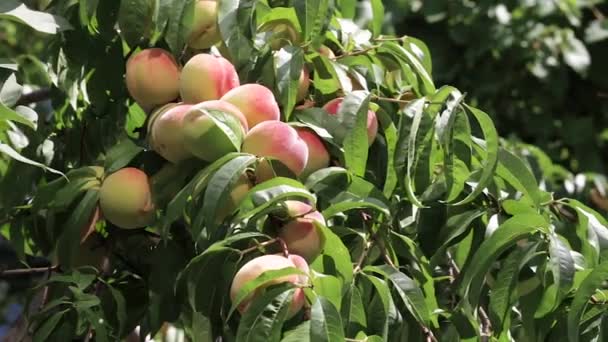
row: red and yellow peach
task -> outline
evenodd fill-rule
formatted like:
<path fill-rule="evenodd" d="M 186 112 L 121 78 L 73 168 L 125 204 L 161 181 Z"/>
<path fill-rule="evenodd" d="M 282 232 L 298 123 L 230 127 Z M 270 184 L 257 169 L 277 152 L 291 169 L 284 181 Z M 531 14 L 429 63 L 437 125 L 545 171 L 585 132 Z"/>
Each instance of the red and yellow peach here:
<path fill-rule="evenodd" d="M 326 222 L 322 214 L 304 202 L 296 201 L 286 201 L 285 205 L 290 218 L 285 225 L 279 229 L 278 235 L 285 243 L 289 252 L 302 256 L 308 263 L 313 262 L 321 253 L 325 245 L 325 236 L 315 225 L 315 220 L 318 224 L 325 225 Z"/>
<path fill-rule="evenodd" d="M 250 129 L 262 122 L 267 121 L 275 121 L 280 119 L 280 110 L 275 98 L 271 90 L 261 85 L 255 84 L 247 84 L 236 87 L 227 92 L 221 99 L 225 101 L 229 102 L 239 108 L 246 118 Z"/>
<path fill-rule="evenodd" d="M 367 117 L 367 126 L 368 144 L 371 145 L 375 139 L 378 131 L 378 121 L 376 115 L 372 110 L 368 110 Z M 326 103 L 323 107 L 328 113 L 332 115 L 336 115 L 340 111 L 342 103 L 345 98 L 336 98 Z"/>
<path fill-rule="evenodd" d="M 150 48 L 137 53 L 130 57 L 126 65 L 126 84 L 129 93 L 142 108 L 146 111 L 152 110 L 156 106 L 165 104 L 176 99 L 179 95 L 179 86 L 180 72 L 178 64 L 172 55 L 168 52 L 159 48 Z"/>
<path fill-rule="evenodd" d="M 183 69 L 179 83 L 179 91 L 184 102 L 194 104 L 206 101 L 219 99 L 230 90 L 239 86 L 239 79 L 235 68 L 227 59 L 209 54 L 202 53 L 194 56 L 187 62 Z"/>

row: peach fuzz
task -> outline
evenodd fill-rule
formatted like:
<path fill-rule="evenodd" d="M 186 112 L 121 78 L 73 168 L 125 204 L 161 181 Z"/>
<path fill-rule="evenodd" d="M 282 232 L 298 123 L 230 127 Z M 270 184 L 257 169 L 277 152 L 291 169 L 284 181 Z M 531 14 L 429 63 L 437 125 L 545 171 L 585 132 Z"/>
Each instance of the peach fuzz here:
<path fill-rule="evenodd" d="M 244 285 L 257 278 L 267 271 L 274 270 L 279 270 L 292 267 L 298 268 L 304 272 L 308 272 L 308 266 L 305 261 L 299 259 L 294 254 L 287 258 L 281 255 L 264 255 L 253 259 L 243 265 L 237 272 L 233 279 L 230 290 L 230 297 L 233 302 Z M 300 284 L 305 277 L 295 274 L 277 278 L 262 284 L 252 292 L 241 302 L 237 308 L 240 313 L 244 314 L 255 297 L 261 293 L 267 286 L 288 282 L 296 284 Z M 303 306 L 305 302 L 305 295 L 302 289 L 299 288 L 295 290 L 289 309 L 288 318 L 293 317 Z"/>
<path fill-rule="evenodd" d="M 368 145 L 371 145 L 375 139 L 378 131 L 378 123 L 376 115 L 372 110 L 368 110 L 367 119 L 367 125 Z M 330 101 L 323 106 L 323 109 L 327 111 L 330 115 L 336 115 L 339 111 L 344 98 L 337 98 Z"/>
<path fill-rule="evenodd" d="M 176 99 L 179 95 L 179 87 L 180 71 L 177 63 L 173 56 L 168 52 L 159 48 L 149 48 L 141 51 L 131 56 L 127 62 L 126 67 L 126 84 L 129 93 L 142 108 L 146 111 L 152 110 L 156 106 L 165 104 Z"/>
<path fill-rule="evenodd" d="M 289 251 L 302 257 L 309 263 L 315 260 L 321 253 L 325 245 L 325 238 L 322 232 L 318 230 L 314 223 L 314 221 L 325 226 L 326 222 L 322 214 L 304 202 L 296 201 L 285 201 L 286 208 L 291 219 L 283 226 L 279 230 L 278 237 L 282 239 L 286 244 Z"/>
<path fill-rule="evenodd" d="M 216 0 L 198 0 L 195 4 L 192 25 L 192 29 L 188 41 L 189 46 L 195 49 L 205 49 L 209 48 L 214 44 L 220 41 L 220 37 L 217 25 L 217 16 L 218 4 Z"/>
<path fill-rule="evenodd" d="M 300 175 L 306 166 L 308 158 L 308 148 L 305 142 L 298 135 L 297 131 L 287 124 L 280 121 L 265 121 L 252 128 L 246 136 L 243 143 L 241 151 L 247 153 L 253 154 L 259 157 L 268 157 L 276 159 L 283 163 L 296 175 Z"/>
<path fill-rule="evenodd" d="M 275 121 L 280 119 L 280 110 L 275 98 L 271 90 L 261 85 L 255 83 L 242 85 L 232 89 L 224 95 L 221 99 L 231 103 L 240 109 L 247 119 L 248 123 L 250 129 L 262 122 L 267 121 Z"/>
<path fill-rule="evenodd" d="M 150 147 L 165 159 L 173 163 L 177 163 L 193 156 L 184 146 L 184 138 L 183 123 L 185 115 L 193 105 L 185 104 L 176 104 L 167 108 L 167 106 L 161 108 L 161 112 L 153 120 L 151 124 L 151 131 L 149 137 Z"/>
<path fill-rule="evenodd" d="M 239 79 L 235 68 L 227 59 L 209 54 L 202 53 L 194 56 L 188 61 L 182 70 L 181 77 L 179 83 L 179 91 L 184 102 L 194 104 L 210 100 L 218 100 L 230 90 L 239 86 Z"/>
<path fill-rule="evenodd" d="M 152 195 L 148 176 L 142 171 L 136 168 L 128 167 L 119 170 L 109 175 L 102 183 L 99 194 L 99 204 L 104 218 L 118 227 L 127 229 L 144 227 L 153 223 L 155 219 L 155 206 L 152 199 Z"/>
<path fill-rule="evenodd" d="M 330 162 L 330 156 L 328 150 L 319 136 L 313 131 L 307 128 L 301 127 L 295 127 L 296 130 L 299 136 L 306 144 L 308 148 L 308 158 L 306 166 L 301 176 L 305 177 L 318 170 L 329 166 Z"/>

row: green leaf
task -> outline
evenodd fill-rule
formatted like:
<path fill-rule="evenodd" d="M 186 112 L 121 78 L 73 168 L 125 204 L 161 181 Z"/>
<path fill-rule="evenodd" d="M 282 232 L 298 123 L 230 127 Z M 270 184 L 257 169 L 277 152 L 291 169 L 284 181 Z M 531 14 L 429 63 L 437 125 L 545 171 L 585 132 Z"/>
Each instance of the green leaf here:
<path fill-rule="evenodd" d="M 568 245 L 564 242 L 561 239 L 557 234 L 553 233 L 549 235 L 549 263 L 553 276 L 555 285 L 557 283 L 559 288 L 558 303 L 569 292 L 573 284 L 575 272 L 575 264 Z"/>
<path fill-rule="evenodd" d="M 472 227 L 472 223 L 484 214 L 486 210 L 480 209 L 475 210 L 470 210 L 462 213 L 451 215 L 448 219 L 444 227 L 440 231 L 437 244 L 439 247 L 433 255 L 430 261 L 432 266 L 437 266 L 445 255 L 445 252 L 448 248 L 457 243 L 465 237 Z"/>
<path fill-rule="evenodd" d="M 297 100 L 299 81 L 304 65 L 304 58 L 303 51 L 300 47 L 286 46 L 274 54 L 274 66 L 276 83 L 283 114 L 286 121 L 289 121 L 292 112 Z"/>
<path fill-rule="evenodd" d="M 59 255 L 59 259 L 63 261 L 62 267 L 70 268 L 73 261 L 77 256 L 77 252 L 80 241 L 77 237 L 81 236 L 81 232 L 86 226 L 86 225 L 98 204 L 99 194 L 99 189 L 89 189 L 73 212 L 71 214 L 61 234 L 57 243 L 57 252 Z"/>
<path fill-rule="evenodd" d="M 468 296 L 468 300 L 472 307 L 476 307 L 482 287 L 481 284 L 484 276 L 488 271 L 493 262 L 499 257 L 501 253 L 514 244 L 520 239 L 533 234 L 538 231 L 543 231 L 547 229 L 548 224 L 546 220 L 543 216 L 536 214 L 522 214 L 513 217 L 504 222 L 491 236 L 480 245 L 477 251 L 472 258 L 469 267 L 463 270 L 462 280 L 460 287 L 463 294 Z"/>
<path fill-rule="evenodd" d="M 306 275 L 302 271 L 294 267 L 287 267 L 287 268 L 272 270 L 267 270 L 254 279 L 244 283 L 233 301 L 227 317 L 230 317 L 241 303 L 248 297 L 261 287 L 267 286 L 277 279 L 293 275 Z"/>
<path fill-rule="evenodd" d="M 70 309 L 65 309 L 54 314 L 44 321 L 44 322 L 41 326 L 37 328 L 32 339 L 32 340 L 36 342 L 40 342 L 47 341 L 48 337 L 55 331 L 57 326 L 61 320 Z"/>
<path fill-rule="evenodd" d="M 4 154 L 13 159 L 20 162 L 37 167 L 49 172 L 60 175 L 67 179 L 66 175 L 59 171 L 49 167 L 43 164 L 30 159 L 23 156 L 16 151 L 10 146 L 6 144 L 0 142 L 0 153 Z"/>
<path fill-rule="evenodd" d="M 256 161 L 256 157 L 252 155 L 246 156 L 239 156 L 231 160 L 225 164 L 211 176 L 203 198 L 202 215 L 206 218 L 205 221 L 207 228 L 213 231 L 217 222 L 216 221 L 220 207 L 225 206 L 231 190 L 234 185 L 243 174 L 246 168 L 251 165 Z"/>
<path fill-rule="evenodd" d="M 316 294 L 327 299 L 339 310 L 341 310 L 342 302 L 342 289 L 343 285 L 341 280 L 336 276 L 319 273 L 313 270 L 314 276 L 311 278 L 313 279 L 312 284 Z"/>
<path fill-rule="evenodd" d="M 541 201 L 538 184 L 531 170 L 525 165 L 523 161 L 512 153 L 504 149 L 500 149 L 498 154 L 499 158 L 499 162 L 495 173 L 514 187 L 514 188 L 530 198 L 537 207 L 540 207 Z"/>
<path fill-rule="evenodd" d="M 364 271 L 369 272 L 373 272 L 381 274 L 389 279 L 394 286 L 394 288 L 401 298 L 410 313 L 415 317 L 417 321 L 426 326 L 430 321 L 430 313 L 427 308 L 424 296 L 419 286 L 410 278 L 398 270 L 388 265 L 384 265 L 380 266 L 365 266 Z"/>
<path fill-rule="evenodd" d="M 363 329 L 367 326 L 367 322 L 366 313 L 361 294 L 361 292 L 355 284 L 351 284 L 346 290 L 342 299 L 341 314 L 342 320 L 344 323 L 347 336 L 351 336 Z"/>
<path fill-rule="evenodd" d="M 105 161 L 104 167 L 107 173 L 112 173 L 126 166 L 130 163 L 132 159 L 136 157 L 139 153 L 143 151 L 142 147 L 136 145 L 132 140 L 128 139 L 124 139 L 107 151 Z"/>
<path fill-rule="evenodd" d="M 371 30 L 375 38 L 382 33 L 382 27 L 384 20 L 384 15 L 385 11 L 384 6 L 381 0 L 370 0 L 371 4 L 372 14 L 373 17 L 371 23 Z"/>
<path fill-rule="evenodd" d="M 322 254 L 316 258 L 310 266 L 315 271 L 325 274 L 336 275 L 342 280 L 342 284 L 350 284 L 353 278 L 353 269 L 351 257 L 349 251 L 342 240 L 330 229 L 325 229 L 325 247 Z"/>
<path fill-rule="evenodd" d="M 310 342 L 310 321 L 307 320 L 298 325 L 296 328 L 289 330 L 284 333 L 284 337 L 281 340 L 281 342 Z"/>
<path fill-rule="evenodd" d="M 257 185 L 250 190 L 247 195 L 242 201 L 239 208 L 239 214 L 236 220 L 241 220 L 261 213 L 268 208 L 286 199 L 299 198 L 307 200 L 311 202 L 313 206 L 316 202 L 315 196 L 308 191 L 300 182 L 289 178 L 280 177 L 276 177 Z"/>
<path fill-rule="evenodd" d="M 238 71 L 247 64 L 252 53 L 253 49 L 252 36 L 251 32 L 253 25 L 253 11 L 256 1 L 250 0 L 223 0 L 218 2 L 218 16 L 219 32 L 225 45 L 230 52 L 232 62 Z"/>
<path fill-rule="evenodd" d="M 159 3 L 155 0 L 122 0 L 118 15 L 118 23 L 120 27 L 120 32 L 129 46 L 133 48 L 142 43 L 144 39 L 149 40 L 151 39 L 155 29 L 155 14 Z"/>
<path fill-rule="evenodd" d="M 465 104 L 464 106 L 466 111 L 475 117 L 480 126 L 484 136 L 484 142 L 482 146 L 486 153 L 484 162 L 480 170 L 481 170 L 477 183 L 473 191 L 460 201 L 451 205 L 456 206 L 466 204 L 474 200 L 491 182 L 495 172 L 498 161 L 498 151 L 499 143 L 498 134 L 491 118 L 485 113 L 475 108 L 469 106 Z"/>
<path fill-rule="evenodd" d="M 329 19 L 332 14 L 331 4 L 331 0 L 311 0 L 301 1 L 294 1 L 294 6 L 302 31 L 302 41 L 308 41 L 311 37 L 314 38 L 322 36 L 322 33 L 329 23 Z"/>
<path fill-rule="evenodd" d="M 431 76 L 423 65 L 415 55 L 403 47 L 393 42 L 387 42 L 382 44 L 378 51 L 379 53 L 386 52 L 394 56 L 407 63 L 415 71 L 417 76 L 422 83 L 422 95 L 426 95 L 435 93 L 436 89 Z"/>
<path fill-rule="evenodd" d="M 266 292 L 261 296 L 254 299 L 250 306 L 241 319 L 236 336 L 236 341 L 276 341 L 280 340 L 282 326 L 287 316 L 295 289 L 290 289 L 286 290 L 284 285 L 279 287 Z"/>
<path fill-rule="evenodd" d="M 73 29 L 69 22 L 62 17 L 43 12 L 33 11 L 23 4 L 14 0 L 3 0 L 0 6 L 0 19 L 9 19 L 18 21 L 29 26 L 39 32 L 50 34 L 55 34 L 67 30 Z"/>
<path fill-rule="evenodd" d="M 367 121 L 369 106 L 370 94 L 363 92 L 357 91 L 349 94 L 345 97 L 341 105 L 338 113 L 336 114 L 338 118 L 344 118 L 343 122 L 347 122 L 348 118 L 353 118 L 355 121 L 346 125 L 351 128 L 345 137 L 343 145 L 344 149 L 344 156 L 346 168 L 350 170 L 355 175 L 363 177 L 365 173 L 368 155 Z"/>
<path fill-rule="evenodd" d="M 390 209 L 383 202 L 373 198 L 366 198 L 358 201 L 340 202 L 333 204 L 326 209 L 322 212 L 324 217 L 329 218 L 345 212 L 347 211 L 361 209 L 371 209 L 383 214 L 388 218 L 392 217 L 391 216 Z"/>
<path fill-rule="evenodd" d="M 588 276 L 583 281 L 576 292 L 570 307 L 567 318 L 568 332 L 568 340 L 571 342 L 578 342 L 580 338 L 579 328 L 580 320 L 589 300 L 608 278 L 608 261 L 604 261 L 596 266 Z"/>
<path fill-rule="evenodd" d="M 311 340 L 323 342 L 343 342 L 345 338 L 341 318 L 339 312 L 333 304 L 327 299 L 319 295 L 311 307 L 310 332 Z"/>
<path fill-rule="evenodd" d="M 184 0 L 182 1 L 172 1 L 168 15 L 168 22 L 164 38 L 174 55 L 177 55 L 181 53 L 186 43 L 187 36 L 191 32 L 191 28 L 193 23 L 193 16 L 196 0 Z"/>

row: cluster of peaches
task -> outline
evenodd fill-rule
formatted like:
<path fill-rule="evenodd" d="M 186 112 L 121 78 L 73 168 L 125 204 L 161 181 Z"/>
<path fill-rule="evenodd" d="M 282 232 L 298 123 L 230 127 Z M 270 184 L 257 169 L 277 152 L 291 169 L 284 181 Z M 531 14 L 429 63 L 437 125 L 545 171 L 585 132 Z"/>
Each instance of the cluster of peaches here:
<path fill-rule="evenodd" d="M 318 170 L 330 166 L 330 155 L 324 142 L 313 130 L 281 121 L 281 111 L 272 90 L 260 84 L 241 84 L 235 67 L 224 57 L 207 53 L 196 54 L 181 67 L 170 53 L 160 48 L 149 48 L 130 56 L 126 66 L 126 85 L 131 97 L 149 114 L 147 132 L 149 147 L 169 162 L 176 164 L 195 158 L 211 163 L 231 152 L 249 153 L 261 159 L 255 170 L 255 183 L 261 183 L 276 176 L 270 160 L 277 160 L 298 177 L 303 178 Z M 325 245 L 325 238 L 317 225 L 326 225 L 322 215 L 307 203 L 296 201 L 287 201 L 283 204 L 289 218 L 281 220 L 276 237 L 281 240 L 289 253 L 265 255 L 251 260 L 238 271 L 233 281 L 230 295 L 233 302 L 243 285 L 266 271 L 294 267 L 309 275 L 308 264 L 320 255 Z M 112 173 L 104 179 L 100 191 L 100 207 L 106 220 L 121 228 L 138 228 L 152 224 L 155 219 L 155 207 L 147 174 L 137 168 L 127 167 Z M 234 211 L 252 186 L 250 177 L 244 173 L 231 191 L 228 204 L 222 205 L 218 216 L 224 217 Z M 297 98 L 298 103 L 306 98 L 310 85 L 309 73 L 305 67 L 300 76 Z M 270 285 L 285 282 L 299 284 L 306 283 L 308 276 L 290 275 L 263 284 L 255 293 Z M 379 126 L 375 114 L 371 109 L 368 113 L 368 144 L 373 143 Z M 304 291 L 298 287 L 289 310 L 290 317 L 299 311 L 305 303 Z M 340 110 L 343 98 L 337 98 L 322 106 L 328 115 L 336 115 Z M 239 303 L 239 311 L 244 312 L 253 298 L 253 293 Z M 208 35 L 216 31 L 206 28 L 203 41 L 215 41 Z M 207 11 L 214 1 L 202 1 Z"/>

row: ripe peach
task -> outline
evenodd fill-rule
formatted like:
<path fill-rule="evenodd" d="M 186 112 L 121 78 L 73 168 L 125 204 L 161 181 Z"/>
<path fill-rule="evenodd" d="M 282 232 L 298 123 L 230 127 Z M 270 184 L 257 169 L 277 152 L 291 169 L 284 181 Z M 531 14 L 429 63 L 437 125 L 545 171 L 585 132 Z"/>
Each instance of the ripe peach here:
<path fill-rule="evenodd" d="M 232 89 L 225 94 L 221 99 L 231 103 L 240 109 L 247 119 L 248 124 L 250 129 L 261 122 L 280 119 L 280 110 L 273 93 L 270 89 L 258 84 L 245 84 Z"/>
<path fill-rule="evenodd" d="M 230 90 L 239 86 L 239 79 L 235 68 L 227 59 L 209 54 L 202 53 L 194 56 L 187 62 L 183 69 L 179 83 L 179 91 L 184 102 L 196 104 L 205 101 L 219 99 Z"/>
<path fill-rule="evenodd" d="M 326 224 L 325 220 L 321 213 L 315 210 L 309 205 L 303 202 L 297 201 L 285 201 L 288 213 L 291 218 L 284 226 L 280 228 L 278 235 L 286 244 L 289 251 L 301 256 L 309 263 L 313 261 L 320 255 L 325 245 L 325 238 L 323 233 L 319 232 L 313 222 L 315 221 L 322 225 Z"/>
<path fill-rule="evenodd" d="M 149 136 L 149 141 L 150 147 L 165 159 L 173 163 L 177 163 L 193 156 L 185 147 L 184 142 L 184 133 L 183 124 L 185 115 L 193 105 L 185 104 L 175 104 L 172 106 L 165 106 L 160 109 L 161 112 L 155 117 L 151 123 L 151 130 Z"/>
<path fill-rule="evenodd" d="M 175 99 L 179 96 L 179 86 L 180 72 L 178 64 L 172 55 L 168 52 L 159 48 L 149 48 L 135 54 L 128 59 L 126 66 L 126 83 L 129 93 L 142 108 L 147 111 L 153 109 L 155 106 L 167 103 Z"/>
<path fill-rule="evenodd" d="M 301 102 L 308 95 L 310 84 L 310 76 L 308 71 L 306 67 L 304 66 L 301 73 L 299 80 L 298 89 L 296 100 L 297 103 Z"/>
<path fill-rule="evenodd" d="M 291 267 L 295 267 L 306 273 L 309 271 L 307 263 L 296 255 L 291 255 L 287 258 L 281 255 L 264 255 L 251 260 L 241 267 L 236 274 L 233 280 L 230 291 L 230 297 L 233 302 L 235 300 L 240 290 L 249 282 L 257 278 L 267 271 L 274 270 L 278 270 Z M 266 287 L 286 282 L 297 284 L 306 282 L 306 276 L 294 275 L 287 275 L 289 276 L 280 277 L 262 284 L 241 302 L 237 309 L 242 315 L 246 312 L 254 298 L 262 293 Z M 296 289 L 289 308 L 288 314 L 288 318 L 292 317 L 303 307 L 305 300 L 305 295 L 302 288 Z"/>
<path fill-rule="evenodd" d="M 323 142 L 315 132 L 309 129 L 302 127 L 297 127 L 296 130 L 299 136 L 306 144 L 308 148 L 308 160 L 305 168 L 301 176 L 306 177 L 315 171 L 329 166 L 330 162 L 330 156 Z"/>
<path fill-rule="evenodd" d="M 368 110 L 367 121 L 367 126 L 368 144 L 371 145 L 375 139 L 378 131 L 378 123 L 376 115 L 372 110 Z M 342 102 L 344 98 L 336 98 L 326 103 L 323 107 L 328 113 L 332 115 L 336 115 L 340 109 Z"/>
<path fill-rule="evenodd" d="M 300 175 L 306 166 L 308 158 L 308 148 L 305 142 L 298 135 L 297 131 L 287 124 L 280 121 L 264 121 L 252 128 L 246 136 L 242 146 L 242 152 L 254 154 L 259 157 L 268 157 L 276 159 L 283 163 L 296 175 Z"/>
<path fill-rule="evenodd" d="M 270 46 L 272 50 L 278 50 L 287 45 L 299 44 L 301 39 L 299 32 L 294 26 L 292 22 L 286 19 L 275 19 L 267 22 L 259 27 L 258 32 L 268 32 L 270 36 L 265 39 L 270 42 Z"/>
<path fill-rule="evenodd" d="M 100 207 L 104 217 L 113 224 L 119 227 L 127 229 L 144 227 L 153 223 L 155 219 L 155 206 L 152 200 L 152 195 L 148 177 L 144 172 L 136 168 L 131 167 L 127 167 L 114 172 L 104 179 L 100 189 Z"/>
<path fill-rule="evenodd" d="M 247 122 L 243 115 L 238 109 L 227 102 L 217 100 L 215 101 L 206 101 L 194 106 L 185 114 L 184 119 L 183 135 L 185 148 L 193 155 L 205 161 L 212 162 L 231 152 L 237 152 L 247 131 Z M 229 134 L 235 137 L 234 141 L 223 131 L 209 115 L 211 110 L 226 113 L 219 118 L 224 127 L 229 128 Z"/>
<path fill-rule="evenodd" d="M 188 40 L 188 45 L 195 49 L 207 49 L 220 40 L 220 36 L 217 25 L 217 16 L 218 4 L 216 0 L 198 0 L 195 5 L 192 30 Z"/>

